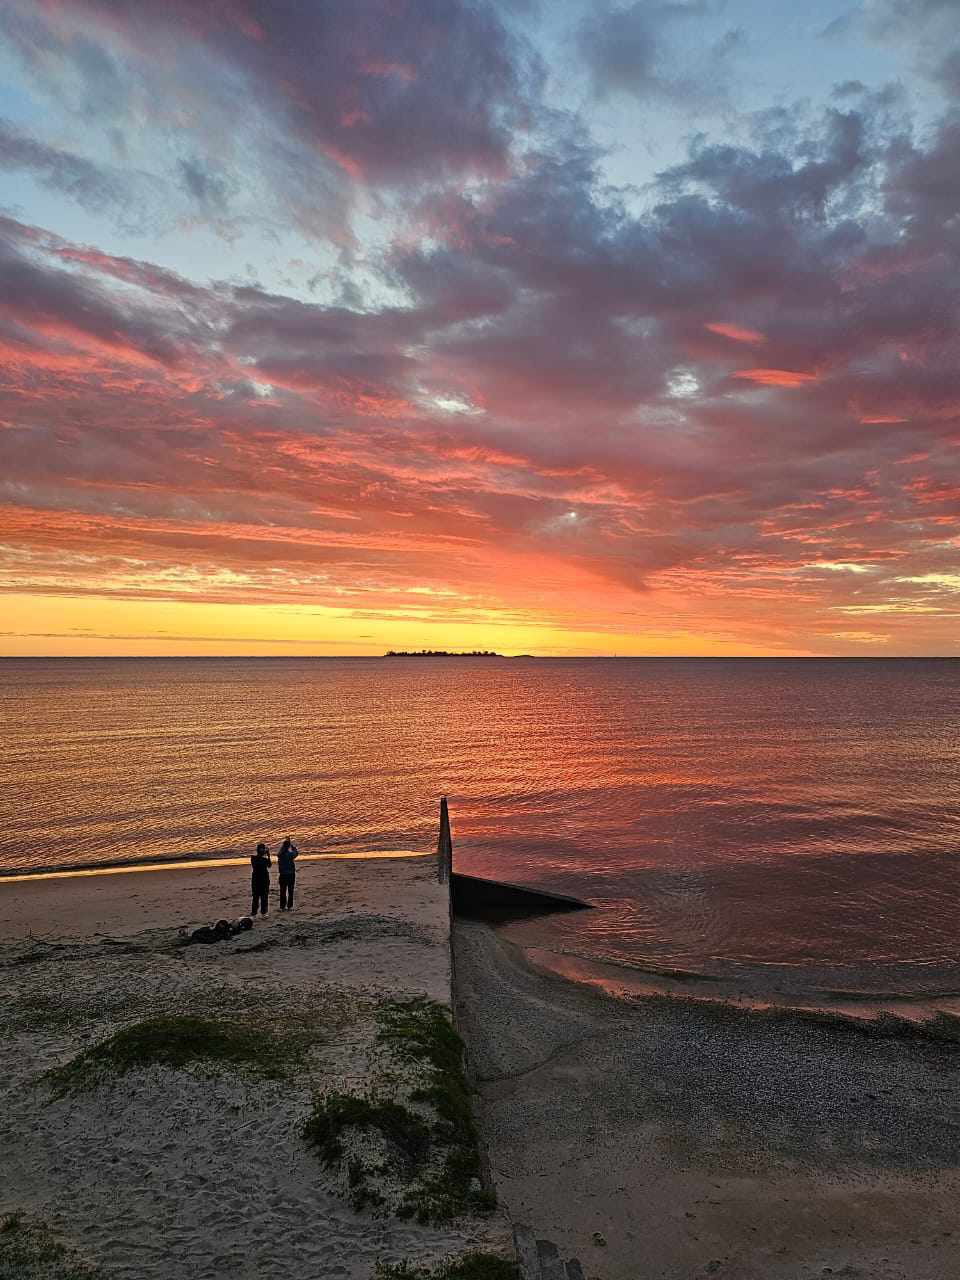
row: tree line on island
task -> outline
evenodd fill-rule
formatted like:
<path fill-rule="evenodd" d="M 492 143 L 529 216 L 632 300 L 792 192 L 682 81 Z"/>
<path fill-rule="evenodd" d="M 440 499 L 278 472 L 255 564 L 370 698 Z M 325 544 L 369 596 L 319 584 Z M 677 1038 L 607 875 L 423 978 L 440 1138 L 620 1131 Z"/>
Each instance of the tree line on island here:
<path fill-rule="evenodd" d="M 384 657 L 501 657 L 502 655 L 494 651 L 478 650 L 466 652 L 461 652 L 442 650 L 423 649 L 416 651 L 387 651 Z"/>

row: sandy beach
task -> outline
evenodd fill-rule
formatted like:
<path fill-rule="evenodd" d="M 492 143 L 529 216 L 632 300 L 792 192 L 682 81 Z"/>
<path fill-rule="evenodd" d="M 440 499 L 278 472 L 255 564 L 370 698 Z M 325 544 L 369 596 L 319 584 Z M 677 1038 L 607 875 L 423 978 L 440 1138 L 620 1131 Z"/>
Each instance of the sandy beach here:
<path fill-rule="evenodd" d="M 601 1280 L 694 1280 L 711 1275 L 732 1280 L 806 1280 L 824 1275 L 856 1280 L 947 1280 L 960 1274 L 960 1231 L 955 1216 L 960 1184 L 960 1100 L 957 1046 L 860 1033 L 841 1023 L 824 1025 L 680 999 L 617 999 L 532 967 L 524 953 L 484 924 L 457 920 L 454 931 L 457 1008 L 480 1092 L 480 1116 L 500 1199 L 509 1213 L 581 1260 L 586 1275 Z"/>
<path fill-rule="evenodd" d="M 379 1261 L 431 1263 L 474 1249 L 509 1255 L 511 1219 L 581 1260 L 587 1280 L 811 1280 L 949 1280 L 959 1274 L 960 1116 L 956 1044 L 858 1032 L 842 1021 L 820 1023 L 678 996 L 620 998 L 538 967 L 535 957 L 481 922 L 457 920 L 453 932 L 454 1001 L 478 1092 L 475 1107 L 502 1210 L 431 1224 L 397 1216 L 397 1186 L 353 1139 L 342 1162 L 324 1166 L 303 1135 L 315 1099 L 340 1092 L 364 1099 L 404 1087 L 408 1103 L 418 1082 L 382 1053 L 382 1009 L 414 997 L 451 1004 L 450 922 L 446 887 L 437 883 L 433 858 L 395 855 L 320 860 L 303 865 L 294 914 L 275 913 L 227 942 L 185 946 L 182 930 L 248 909 L 246 869 L 220 865 L 0 882 L 0 958 L 9 994 L 1 1023 L 4 1055 L 0 1215 L 20 1214 L 89 1271 L 45 1268 L 8 1272 L 25 1280 L 72 1277 L 215 1280 L 225 1277 L 369 1280 Z M 150 1064 L 60 1087 L 61 1074 L 126 1027 L 183 1016 L 224 1019 L 266 1038 L 299 1035 L 308 1048 L 288 1072 Z M 373 1171 L 358 1185 L 349 1167 L 362 1157 Z"/>
<path fill-rule="evenodd" d="M 249 875 L 242 867 L 216 867 L 0 883 L 0 957 L 7 994 L 2 1022 L 4 1077 L 2 1090 L 0 1212 L 43 1223 L 59 1246 L 117 1280 L 220 1280 L 223 1276 L 310 1280 L 330 1276 L 368 1280 L 378 1260 L 428 1262 L 470 1249 L 507 1249 L 509 1234 L 502 1216 L 471 1213 L 437 1226 L 400 1218 L 373 1203 L 353 1209 L 354 1175 L 322 1164 L 302 1135 L 313 1101 L 331 1090 L 365 1098 L 403 1085 L 404 1067 L 386 1060 L 377 1032 L 384 1002 L 421 997 L 450 1004 L 449 914 L 445 886 L 437 885 L 434 859 L 412 856 L 310 862 L 299 872 L 297 910 L 256 921 L 254 929 L 213 945 L 183 945 L 181 928 L 247 912 Z M 143 1020 L 184 1016 L 225 1019 L 281 1046 L 298 1036 L 296 1064 L 279 1074 L 250 1069 L 152 1064 L 59 1088 L 56 1070 L 84 1064 L 83 1052 Z M 371 1194 L 390 1190 L 374 1169 L 366 1186 Z"/>

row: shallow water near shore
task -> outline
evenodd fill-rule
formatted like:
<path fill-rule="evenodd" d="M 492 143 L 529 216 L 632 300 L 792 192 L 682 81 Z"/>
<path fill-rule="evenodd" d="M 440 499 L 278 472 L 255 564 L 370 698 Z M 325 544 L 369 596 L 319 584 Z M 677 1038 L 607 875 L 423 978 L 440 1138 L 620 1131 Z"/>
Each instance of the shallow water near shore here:
<path fill-rule="evenodd" d="M 753 989 L 831 990 L 943 999 L 960 990 L 956 951 L 960 898 L 960 662 L 953 660 L 104 659 L 0 661 L 0 709 L 7 727 L 2 748 L 6 786 L 0 804 L 0 871 L 242 856 L 259 837 L 276 841 L 290 830 L 309 852 L 430 847 L 436 836 L 436 796 L 450 794 L 458 869 L 589 898 L 598 909 L 507 929 L 523 945 L 628 972 L 676 968 Z"/>

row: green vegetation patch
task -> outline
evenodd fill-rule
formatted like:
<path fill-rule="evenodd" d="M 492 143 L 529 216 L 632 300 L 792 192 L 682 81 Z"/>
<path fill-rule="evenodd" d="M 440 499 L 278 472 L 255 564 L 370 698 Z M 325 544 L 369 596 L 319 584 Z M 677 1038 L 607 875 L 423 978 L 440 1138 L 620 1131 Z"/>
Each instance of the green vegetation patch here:
<path fill-rule="evenodd" d="M 386 1053 L 393 1069 L 383 1074 L 391 1087 L 391 1095 L 363 1098 L 334 1092 L 317 1098 L 303 1133 L 328 1167 L 345 1159 L 344 1135 L 350 1130 L 376 1134 L 385 1141 L 388 1157 L 365 1163 L 354 1150 L 350 1155 L 347 1183 L 351 1203 L 385 1202 L 383 1195 L 370 1189 L 369 1177 L 387 1174 L 399 1180 L 400 1188 L 392 1198 L 392 1209 L 399 1217 L 415 1217 L 423 1223 L 442 1223 L 468 1212 L 487 1212 L 495 1206 L 495 1198 L 481 1188 L 479 1148 L 463 1066 L 463 1044 L 444 1006 L 425 998 L 386 1002 L 376 1009 L 377 1043 Z"/>
<path fill-rule="evenodd" d="M 382 1101 L 334 1092 L 317 1099 L 304 1130 L 304 1135 L 311 1144 L 317 1147 L 319 1156 L 325 1165 L 332 1165 L 344 1155 L 342 1140 L 345 1131 L 351 1127 L 377 1130 L 398 1153 L 406 1170 L 413 1171 L 421 1165 L 429 1150 L 430 1129 L 422 1119 L 407 1108 L 394 1101 Z"/>
<path fill-rule="evenodd" d="M 466 1090 L 463 1074 L 464 1043 L 452 1025 L 448 1011 L 442 1004 L 424 997 L 415 997 L 402 1001 L 386 1001 L 375 1011 L 379 1027 L 378 1040 L 392 1049 L 398 1057 L 409 1062 L 428 1065 L 439 1076 L 458 1080 Z"/>
<path fill-rule="evenodd" d="M 256 1029 L 244 1024 L 209 1018 L 165 1016 L 147 1019 L 123 1028 L 99 1043 L 82 1051 L 67 1063 L 47 1073 L 47 1080 L 61 1091 L 89 1088 L 105 1077 L 155 1065 L 181 1069 L 196 1065 L 218 1068 L 249 1068 L 266 1077 L 279 1078 L 316 1042 L 313 1034 L 301 1031 L 285 1034 Z"/>
<path fill-rule="evenodd" d="M 443 1005 L 424 997 L 383 1004 L 378 1011 L 378 1040 L 402 1061 L 426 1069 L 426 1082 L 412 1093 L 412 1101 L 427 1104 L 437 1115 L 432 1134 L 434 1144 L 444 1150 L 440 1166 L 425 1174 L 411 1187 L 398 1211 L 403 1216 L 415 1216 L 420 1222 L 443 1222 L 466 1212 L 487 1212 L 495 1206 L 495 1197 L 480 1188 L 479 1145 L 464 1068 L 464 1045 Z"/>
<path fill-rule="evenodd" d="M 482 1252 L 471 1252 L 444 1261 L 433 1267 L 415 1266 L 407 1262 L 396 1264 L 378 1262 L 375 1273 L 376 1280 L 519 1280 L 516 1264 L 493 1254 Z"/>
<path fill-rule="evenodd" d="M 22 1214 L 16 1213 L 0 1219 L 0 1280 L 102 1280 L 103 1273 L 59 1242 L 46 1227 L 39 1223 L 27 1221 Z"/>

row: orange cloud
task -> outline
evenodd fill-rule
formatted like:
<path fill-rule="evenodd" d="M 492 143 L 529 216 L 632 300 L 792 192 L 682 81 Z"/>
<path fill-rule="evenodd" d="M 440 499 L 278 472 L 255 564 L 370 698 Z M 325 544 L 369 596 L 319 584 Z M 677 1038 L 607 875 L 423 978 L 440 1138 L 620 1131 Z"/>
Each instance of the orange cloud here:
<path fill-rule="evenodd" d="M 704 325 L 709 331 L 742 343 L 761 343 L 766 342 L 766 336 L 757 331 L 732 324 L 717 322 L 712 322 Z"/>
<path fill-rule="evenodd" d="M 798 387 L 818 380 L 819 374 L 798 371 L 766 368 L 753 368 L 744 370 L 736 371 L 732 376 L 738 379 L 752 382 L 759 385 L 786 387 Z"/>

